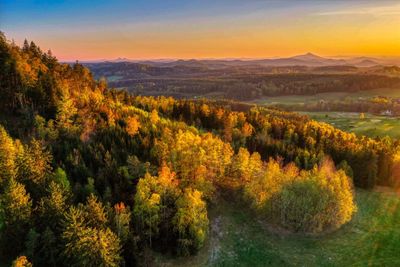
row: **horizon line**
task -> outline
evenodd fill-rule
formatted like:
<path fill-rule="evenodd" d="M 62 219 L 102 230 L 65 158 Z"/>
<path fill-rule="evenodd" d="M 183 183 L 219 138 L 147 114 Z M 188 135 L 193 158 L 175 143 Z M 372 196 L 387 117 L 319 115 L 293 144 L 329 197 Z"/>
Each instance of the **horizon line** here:
<path fill-rule="evenodd" d="M 115 61 L 126 62 L 132 62 L 155 61 L 175 61 L 182 60 L 186 61 L 195 60 L 217 60 L 234 61 L 239 60 L 244 61 L 261 60 L 265 60 L 284 59 L 307 55 L 309 54 L 327 59 L 334 59 L 339 60 L 341 59 L 368 58 L 374 59 L 399 60 L 400 56 L 394 55 L 367 55 L 363 54 L 347 55 L 322 55 L 310 52 L 306 52 L 304 53 L 291 55 L 291 56 L 249 57 L 160 57 L 138 58 L 117 57 L 111 58 L 82 59 L 60 59 L 56 56 L 59 62 L 66 63 L 82 62 L 83 63 Z"/>

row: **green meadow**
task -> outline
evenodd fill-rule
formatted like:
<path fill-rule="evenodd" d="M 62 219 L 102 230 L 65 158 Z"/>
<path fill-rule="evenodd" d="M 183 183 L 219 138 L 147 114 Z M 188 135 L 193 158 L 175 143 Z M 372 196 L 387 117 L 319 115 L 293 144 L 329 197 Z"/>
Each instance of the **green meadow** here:
<path fill-rule="evenodd" d="M 156 254 L 153 262 L 155 266 L 268 266 L 400 266 L 400 199 L 397 195 L 389 193 L 372 192 L 357 190 L 356 195 L 358 210 L 351 222 L 334 232 L 318 236 L 306 236 L 298 234 L 291 234 L 284 231 L 273 230 L 263 221 L 253 214 L 242 204 L 232 201 L 223 200 L 210 210 L 210 236 L 206 245 L 196 256 L 178 259 Z"/>
<path fill-rule="evenodd" d="M 271 97 L 264 97 L 250 102 L 252 103 L 262 105 L 273 105 L 284 104 L 288 105 L 299 104 L 307 104 L 316 103 L 320 101 L 320 100 L 331 101 L 358 100 L 356 99 L 370 98 L 376 96 L 383 95 L 387 97 L 395 98 L 400 97 L 400 87 L 398 88 L 381 88 L 372 90 L 353 92 L 336 92 L 322 93 L 311 95 L 291 95 Z"/>
<path fill-rule="evenodd" d="M 301 112 L 299 113 L 307 115 L 311 118 L 320 121 L 328 123 L 338 128 L 349 132 L 353 132 L 359 135 L 365 135 L 373 138 L 378 136 L 381 137 L 387 136 L 398 139 L 400 138 L 400 118 L 396 117 L 379 116 L 370 114 L 365 114 L 364 118 L 361 118 L 359 113 L 345 112 Z"/>
<path fill-rule="evenodd" d="M 396 117 L 383 116 L 370 114 L 365 114 L 364 118 L 360 118 L 360 113 L 350 112 L 330 112 L 323 111 L 319 112 L 298 112 L 307 115 L 316 120 L 328 123 L 342 130 L 355 133 L 358 135 L 363 135 L 374 138 L 378 136 L 381 137 L 387 136 L 398 139 L 400 138 L 400 118 Z M 400 98 L 400 88 L 383 88 L 373 90 L 354 92 L 338 92 L 324 93 L 312 95 L 294 95 L 271 97 L 263 98 L 249 102 L 251 103 L 266 106 L 273 105 L 294 105 L 311 104 L 316 103 L 322 100 L 329 101 L 343 101 L 350 100 L 365 99 L 381 95 L 394 98 Z"/>

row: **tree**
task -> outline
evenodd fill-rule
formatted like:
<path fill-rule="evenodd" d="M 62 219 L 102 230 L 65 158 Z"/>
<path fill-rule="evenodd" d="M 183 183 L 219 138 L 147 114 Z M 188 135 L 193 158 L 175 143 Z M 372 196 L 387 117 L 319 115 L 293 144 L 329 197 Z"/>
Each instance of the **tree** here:
<path fill-rule="evenodd" d="M 353 171 L 351 167 L 347 162 L 346 160 L 343 160 L 338 164 L 337 169 L 339 170 L 343 170 L 349 178 L 353 179 Z"/>
<path fill-rule="evenodd" d="M 113 222 L 112 220 L 113 229 L 116 234 L 123 244 L 128 240 L 130 233 L 130 227 L 131 213 L 129 207 L 125 206 L 125 204 L 121 202 L 114 205 L 113 214 Z"/>
<path fill-rule="evenodd" d="M 91 194 L 87 199 L 86 205 L 82 208 L 85 210 L 84 215 L 86 220 L 86 224 L 91 227 L 96 228 L 102 229 L 106 227 L 108 220 L 103 204 L 99 201 L 95 195 Z"/>
<path fill-rule="evenodd" d="M 121 250 L 120 241 L 116 235 L 108 228 L 99 229 L 88 226 L 88 223 L 82 208 L 71 207 L 65 218 L 65 229 L 62 236 L 65 242 L 65 247 L 64 254 L 72 266 L 87 266 L 118 267 L 121 260 L 120 251 Z"/>
<path fill-rule="evenodd" d="M 0 184 L 2 184 L 6 181 L 14 177 L 16 173 L 16 166 L 15 161 L 17 152 L 12 139 L 7 133 L 5 129 L 1 126 L 0 127 Z"/>
<path fill-rule="evenodd" d="M 215 189 L 215 185 L 223 179 L 226 171 L 230 163 L 233 152 L 231 146 L 209 133 L 201 135 L 188 131 L 179 131 L 176 135 L 174 139 L 161 140 L 155 149 L 162 150 L 158 153 L 163 156 L 162 161 L 170 163 L 172 168 L 180 179 L 181 187 L 191 187 L 202 192 L 205 198 L 212 198 Z M 169 148 L 164 148 L 166 144 Z"/>
<path fill-rule="evenodd" d="M 33 228 L 31 228 L 28 233 L 27 236 L 25 244 L 25 253 L 34 263 L 37 256 L 36 254 L 39 244 L 40 234 Z"/>
<path fill-rule="evenodd" d="M 40 238 L 40 244 L 38 254 L 35 263 L 39 266 L 45 265 L 55 267 L 63 264 L 63 258 L 61 255 L 62 247 L 63 243 L 60 237 L 55 235 L 53 231 L 47 226 Z"/>
<path fill-rule="evenodd" d="M 19 256 L 14 262 L 13 260 L 12 267 L 31 267 L 33 266 L 28 260 L 26 257 L 27 256 Z"/>
<path fill-rule="evenodd" d="M 70 192 L 61 185 L 57 183 L 52 181 L 49 186 L 46 196 L 40 199 L 38 206 L 38 214 L 40 219 L 40 223 L 48 226 L 54 231 L 59 232 L 62 224 L 62 220 L 67 209 L 71 195 L 70 196 Z"/>
<path fill-rule="evenodd" d="M 242 127 L 241 129 L 242 135 L 246 138 L 252 135 L 253 131 L 253 127 L 249 123 L 245 122 Z"/>
<path fill-rule="evenodd" d="M 148 241 L 150 246 L 152 246 L 152 239 L 158 235 L 159 231 L 159 226 L 161 218 L 160 214 L 161 206 L 161 198 L 158 187 L 157 178 L 147 173 L 144 178 L 141 178 L 138 183 L 134 200 L 134 213 L 138 220 L 138 226 L 140 227 L 140 231 Z"/>
<path fill-rule="evenodd" d="M 249 182 L 252 178 L 262 171 L 263 163 L 262 163 L 260 155 L 256 152 L 250 155 L 246 148 L 240 148 L 237 154 L 233 157 L 231 165 L 231 174 L 235 179 L 239 180 L 242 185 Z"/>
<path fill-rule="evenodd" d="M 24 246 L 25 237 L 29 230 L 29 226 L 31 222 L 32 206 L 32 202 L 28 193 L 27 193 L 23 184 L 17 182 L 13 179 L 8 181 L 3 193 L 0 196 L 0 217 L 3 224 L 1 231 L 1 249 L 5 257 L 14 256 L 20 252 L 21 252 Z M 9 245 L 13 243 L 13 247 Z"/>
<path fill-rule="evenodd" d="M 185 188 L 184 192 L 180 198 L 176 201 L 177 211 L 173 219 L 175 229 L 178 233 L 179 236 L 178 241 L 178 252 L 184 256 L 197 251 L 201 248 L 204 243 L 208 230 L 209 221 L 207 215 L 206 203 L 202 199 L 202 193 L 196 190 L 189 188 Z"/>
<path fill-rule="evenodd" d="M 71 130 L 72 128 L 75 117 L 76 116 L 78 111 L 76 107 L 72 97 L 71 97 L 69 92 L 68 89 L 64 89 L 63 91 L 62 89 L 62 95 L 60 101 L 58 102 L 56 119 L 58 126 L 63 128 L 67 130 Z"/>
<path fill-rule="evenodd" d="M 154 108 L 150 114 L 150 120 L 153 125 L 156 125 L 159 120 L 159 116 L 157 110 L 155 109 Z"/>
<path fill-rule="evenodd" d="M 50 153 L 43 147 L 41 142 L 36 140 L 32 140 L 29 146 L 24 149 L 22 153 L 19 153 L 17 161 L 18 167 L 18 179 L 23 182 L 27 187 L 28 191 L 31 193 L 34 200 L 38 200 L 45 192 L 45 185 L 49 176 L 51 172 L 51 168 L 50 164 L 52 157 Z"/>
<path fill-rule="evenodd" d="M 127 133 L 131 136 L 133 136 L 137 134 L 140 127 L 140 123 L 137 117 L 131 116 L 126 121 L 126 129 Z"/>
<path fill-rule="evenodd" d="M 65 190 L 70 190 L 70 183 L 67 176 L 65 172 L 62 168 L 57 168 L 54 173 L 53 178 L 54 176 L 54 181 L 58 184 L 62 186 Z"/>
<path fill-rule="evenodd" d="M 281 164 L 271 159 L 266 166 L 263 175 L 257 175 L 250 180 L 244 187 L 245 196 L 256 210 L 268 218 L 270 221 L 295 232 L 321 232 L 328 229 L 335 229 L 349 221 L 356 210 L 353 194 L 352 183 L 343 170 L 336 171 L 333 163 L 329 160 L 324 160 L 319 167 L 315 166 L 312 170 L 300 172 L 294 164 L 290 164 L 282 168 Z"/>

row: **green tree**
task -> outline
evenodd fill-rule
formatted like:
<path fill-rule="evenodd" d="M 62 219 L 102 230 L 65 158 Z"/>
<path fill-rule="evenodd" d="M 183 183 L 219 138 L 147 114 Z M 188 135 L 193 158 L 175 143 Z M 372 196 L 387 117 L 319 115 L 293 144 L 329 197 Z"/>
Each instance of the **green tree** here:
<path fill-rule="evenodd" d="M 120 252 L 121 248 L 119 238 L 108 228 L 101 228 L 101 229 L 88 226 L 87 220 L 85 217 L 85 211 L 81 208 L 71 207 L 65 218 L 65 229 L 62 236 L 65 242 L 64 256 L 68 259 L 71 266 L 82 266 L 95 267 L 99 266 L 104 267 L 118 267 L 121 260 Z"/>
<path fill-rule="evenodd" d="M 177 209 L 176 214 L 173 219 L 175 228 L 179 235 L 178 242 L 178 250 L 180 254 L 185 255 L 198 251 L 204 243 L 208 230 L 209 221 L 207 215 L 206 203 L 202 199 L 202 193 L 196 190 L 189 188 L 185 188 L 183 195 L 176 201 Z"/>
<path fill-rule="evenodd" d="M 45 189 L 48 182 L 49 175 L 51 174 L 51 167 L 50 163 L 52 159 L 51 154 L 43 147 L 41 141 L 33 140 L 22 152 L 18 154 L 18 180 L 23 182 L 26 185 L 27 189 L 31 194 L 33 199 L 37 200 L 45 194 Z"/>
<path fill-rule="evenodd" d="M 7 133 L 5 129 L 0 125 L 0 184 L 2 184 L 6 181 L 14 177 L 15 177 L 16 171 L 16 166 L 15 161 L 17 152 L 12 139 Z"/>
<path fill-rule="evenodd" d="M 97 199 L 97 197 L 92 194 L 87 198 L 87 200 L 86 205 L 83 207 L 85 212 L 84 214 L 86 219 L 86 224 L 91 227 L 96 228 L 102 229 L 106 227 L 108 220 L 103 204 Z"/>
<path fill-rule="evenodd" d="M 66 190 L 63 186 L 57 183 L 52 181 L 49 186 L 46 196 L 40 199 L 38 206 L 38 214 L 40 219 L 40 223 L 46 225 L 50 226 L 53 231 L 60 231 L 62 220 L 67 209 L 70 203 L 71 196 L 70 191 Z"/>
<path fill-rule="evenodd" d="M 3 223 L 1 230 L 1 248 L 4 256 L 16 256 L 17 253 L 21 252 L 24 246 L 25 237 L 29 230 L 29 226 L 31 222 L 32 206 L 32 202 L 28 193 L 27 193 L 23 184 L 17 182 L 13 179 L 10 179 L 3 192 L 0 196 L 0 219 Z M 14 244 L 11 247 L 10 244 Z"/>
<path fill-rule="evenodd" d="M 128 239 L 130 234 L 130 229 L 131 213 L 129 207 L 125 206 L 125 204 L 121 202 L 114 205 L 113 213 L 112 228 L 118 237 L 121 241 L 121 243 L 125 243 Z"/>
<path fill-rule="evenodd" d="M 140 233 L 142 233 L 148 241 L 150 246 L 152 246 L 152 239 L 158 235 L 159 231 L 159 226 L 161 218 L 160 214 L 161 206 L 161 197 L 159 193 L 157 178 L 147 173 L 144 178 L 140 179 L 137 186 L 136 193 L 134 199 L 134 213 L 138 220 L 138 225 L 140 228 Z"/>

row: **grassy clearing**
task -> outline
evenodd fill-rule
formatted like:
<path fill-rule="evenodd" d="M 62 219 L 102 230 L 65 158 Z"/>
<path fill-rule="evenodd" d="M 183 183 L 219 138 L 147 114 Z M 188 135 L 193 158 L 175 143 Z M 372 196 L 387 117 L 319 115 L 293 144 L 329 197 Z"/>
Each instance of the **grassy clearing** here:
<path fill-rule="evenodd" d="M 349 100 L 356 100 L 362 98 L 369 98 L 381 95 L 395 98 L 400 97 L 400 88 L 382 88 L 371 90 L 355 92 L 337 92 L 321 93 L 313 95 L 293 95 L 270 97 L 264 97 L 250 102 L 261 105 L 265 105 L 288 104 L 286 105 L 295 104 L 307 104 L 316 103 L 321 100 L 330 101 L 335 101 L 342 100 L 340 101 Z"/>
<path fill-rule="evenodd" d="M 349 132 L 353 132 L 359 135 L 365 135 L 373 138 L 379 136 L 381 137 L 388 136 L 399 139 L 400 137 L 400 118 L 396 117 L 377 116 L 370 114 L 366 114 L 364 119 L 360 119 L 360 113 L 344 112 L 300 112 L 301 114 L 305 114 L 318 121 L 326 122 L 338 128 Z"/>
<path fill-rule="evenodd" d="M 381 137 L 388 136 L 393 138 L 400 139 L 400 118 L 392 117 L 378 116 L 370 114 L 366 114 L 366 119 L 359 119 L 359 113 L 347 112 L 300 112 L 300 113 L 309 115 L 313 119 L 329 123 L 338 128 L 349 132 L 353 132 L 359 135 L 365 135 L 373 138 L 378 136 Z M 260 105 L 276 105 L 280 104 L 287 105 L 292 105 L 313 104 L 317 103 L 321 100 L 330 101 L 343 101 L 350 100 L 365 99 L 377 96 L 384 96 L 396 98 L 400 98 L 400 87 L 398 88 L 383 88 L 365 91 L 355 92 L 338 92 L 324 93 L 312 95 L 295 95 L 271 97 L 263 98 L 249 102 Z"/>
<path fill-rule="evenodd" d="M 369 192 L 359 190 L 357 194 L 358 211 L 351 222 L 335 232 L 320 236 L 307 236 L 290 234 L 282 232 L 271 231 L 264 223 L 258 219 L 245 207 L 230 201 L 223 200 L 210 211 L 211 230 L 207 245 L 196 256 L 177 259 L 156 255 L 154 265 L 161 266 L 400 266 L 400 199 L 397 195 L 379 192 Z"/>

